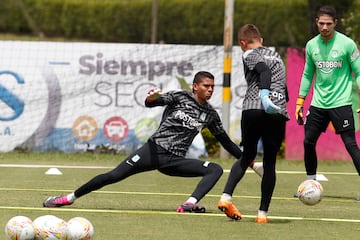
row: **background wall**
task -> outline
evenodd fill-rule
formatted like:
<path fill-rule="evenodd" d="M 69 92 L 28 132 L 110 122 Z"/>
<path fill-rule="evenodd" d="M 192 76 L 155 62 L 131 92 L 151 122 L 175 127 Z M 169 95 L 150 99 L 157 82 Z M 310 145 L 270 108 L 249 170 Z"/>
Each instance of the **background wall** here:
<path fill-rule="evenodd" d="M 67 152 L 82 151 L 109 144 L 118 152 L 130 152 L 147 140 L 157 127 L 163 110 L 163 107 L 145 108 L 144 102 L 147 91 L 155 86 L 167 91 L 181 88 L 178 78 L 183 78 L 190 87 L 196 72 L 203 70 L 212 72 L 215 76 L 215 92 L 210 102 L 221 113 L 222 102 L 223 46 L 178 45 L 81 43 L 1 41 L 0 46 L 1 57 L 0 62 L 0 140 L 0 151 L 10 151 L 16 148 L 24 148 L 34 151 L 63 151 Z M 240 125 L 242 100 L 246 89 L 241 62 L 241 51 L 239 47 L 234 47 L 233 70 L 232 74 L 231 135 L 236 142 L 240 142 L 241 138 Z"/>
<path fill-rule="evenodd" d="M 287 79 L 289 94 L 291 99 L 288 104 L 289 113 L 292 118 L 287 124 L 286 131 L 286 142 L 285 153 L 286 159 L 293 160 L 303 159 L 303 154 L 304 150 L 303 148 L 304 130 L 303 126 L 299 126 L 294 119 L 295 119 L 295 104 L 298 93 L 305 62 L 305 54 L 303 49 L 299 49 L 289 48 L 287 51 Z M 339 135 L 336 135 L 334 130 L 330 125 L 326 131 L 320 137 L 317 146 L 317 155 L 319 159 L 344 160 L 351 160 Z M 358 130 L 358 126 L 359 114 L 355 113 L 358 106 L 358 94 L 356 89 L 354 89 L 354 103 L 353 107 L 356 124 L 355 124 Z M 305 114 L 309 107 L 312 94 L 312 90 L 305 100 L 304 112 Z M 356 136 L 360 140 L 360 131 L 357 130 Z"/>

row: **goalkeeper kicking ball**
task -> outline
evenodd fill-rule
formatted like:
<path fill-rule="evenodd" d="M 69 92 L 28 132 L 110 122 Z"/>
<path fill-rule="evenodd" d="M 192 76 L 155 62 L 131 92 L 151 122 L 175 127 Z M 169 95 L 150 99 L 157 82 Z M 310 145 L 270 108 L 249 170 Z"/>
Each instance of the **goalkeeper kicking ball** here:
<path fill-rule="evenodd" d="M 35 237 L 35 229 L 33 223 L 31 219 L 25 216 L 15 216 L 8 221 L 5 227 L 5 235 L 7 240 L 33 240 Z"/>
<path fill-rule="evenodd" d="M 318 181 L 314 180 L 304 180 L 299 186 L 297 191 L 297 195 L 299 199 L 303 204 L 312 206 L 318 204 L 322 200 L 323 194 L 323 188 L 321 184 Z"/>
<path fill-rule="evenodd" d="M 67 236 L 67 240 L 90 240 L 93 238 L 94 232 L 94 228 L 90 221 L 85 218 L 81 217 L 74 217 L 68 221 L 66 232 Z"/>

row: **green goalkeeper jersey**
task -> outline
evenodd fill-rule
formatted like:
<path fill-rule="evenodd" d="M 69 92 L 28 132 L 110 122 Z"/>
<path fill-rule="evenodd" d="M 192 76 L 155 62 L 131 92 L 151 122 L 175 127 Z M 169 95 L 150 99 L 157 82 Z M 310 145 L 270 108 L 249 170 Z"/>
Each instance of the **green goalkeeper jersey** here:
<path fill-rule="evenodd" d="M 359 52 L 354 41 L 343 34 L 335 31 L 333 38 L 327 42 L 324 42 L 319 34 L 308 42 L 306 46 L 306 62 L 300 86 L 299 93 L 300 96 L 307 96 L 314 78 L 314 90 L 311 105 L 320 108 L 328 109 L 352 104 L 352 98 L 354 76 L 359 87 L 360 85 L 360 61 Z"/>

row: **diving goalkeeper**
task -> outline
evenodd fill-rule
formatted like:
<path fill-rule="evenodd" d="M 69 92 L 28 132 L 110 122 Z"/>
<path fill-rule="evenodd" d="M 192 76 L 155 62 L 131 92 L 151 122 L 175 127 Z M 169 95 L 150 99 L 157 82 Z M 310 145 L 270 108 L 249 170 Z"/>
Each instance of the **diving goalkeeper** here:
<path fill-rule="evenodd" d="M 218 164 L 197 159 L 185 158 L 186 153 L 194 138 L 202 128 L 207 127 L 210 131 L 228 152 L 237 158 L 241 157 L 242 153 L 239 146 L 232 142 L 228 135 L 225 131 L 219 116 L 216 111 L 208 102 L 212 95 L 214 90 L 214 77 L 211 73 L 204 71 L 200 71 L 194 76 L 192 88 L 192 92 L 181 90 L 162 93 L 157 89 L 149 91 L 145 101 L 145 106 L 149 107 L 166 106 L 159 127 L 145 144 L 127 157 L 116 167 L 112 170 L 106 173 L 98 175 L 93 178 L 68 195 L 49 197 L 43 203 L 43 207 L 60 207 L 66 205 L 71 205 L 77 199 L 91 192 L 99 189 L 107 185 L 119 182 L 130 176 L 139 173 L 153 170 L 157 170 L 162 173 L 170 176 L 187 177 L 202 177 L 200 181 L 193 192 L 185 202 L 177 207 L 176 212 L 205 212 L 205 207 L 197 204 L 212 188 L 221 176 L 223 172 L 222 167 Z"/>

